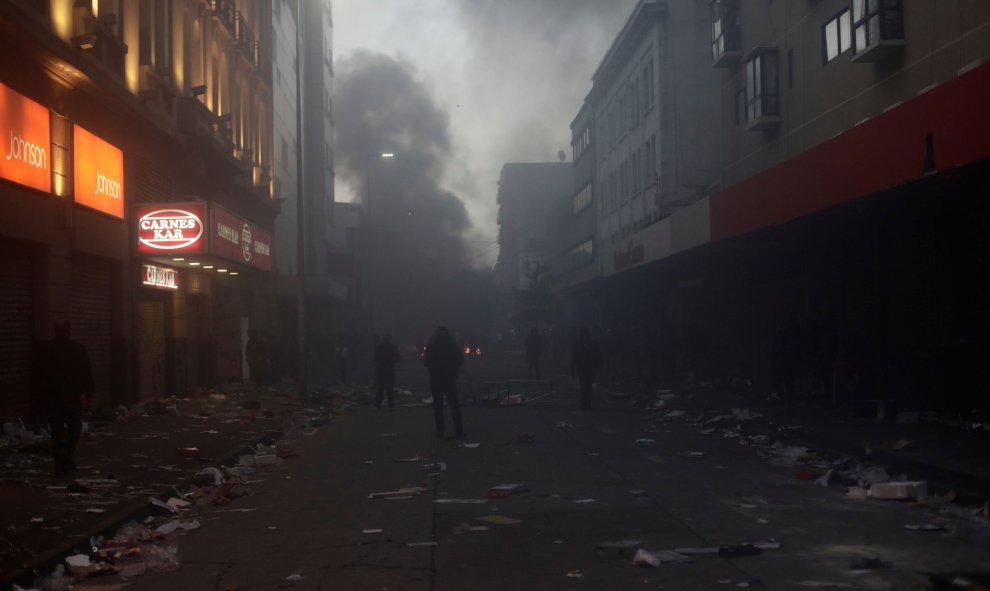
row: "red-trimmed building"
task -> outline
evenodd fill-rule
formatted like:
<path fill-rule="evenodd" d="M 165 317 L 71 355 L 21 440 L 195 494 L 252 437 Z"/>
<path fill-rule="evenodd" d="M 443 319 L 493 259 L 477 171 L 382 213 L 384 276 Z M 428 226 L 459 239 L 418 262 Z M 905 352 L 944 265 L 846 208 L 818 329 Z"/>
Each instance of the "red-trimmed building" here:
<path fill-rule="evenodd" d="M 990 251 L 987 196 L 990 185 L 990 63 L 990 4 L 842 0 L 767 3 L 717 0 L 711 2 L 711 50 L 709 66 L 697 75 L 714 77 L 721 105 L 716 134 L 722 177 L 694 202 L 682 203 L 660 222 L 620 240 L 624 251 L 599 250 L 599 267 L 607 272 L 593 284 L 602 306 L 602 328 L 639 323 L 661 333 L 659 340 L 677 343 L 678 354 L 707 376 L 747 376 L 761 388 L 773 389 L 775 324 L 790 319 L 802 329 L 798 391 L 812 392 L 817 359 L 834 355 L 835 397 L 844 401 L 886 400 L 898 406 L 925 409 L 986 407 L 990 353 Z M 691 168 L 694 154 L 677 152 L 678 164 Z M 822 355 L 822 340 L 832 341 L 831 352 Z M 610 149 L 598 133 L 596 150 Z M 664 167 L 658 158 L 659 180 L 663 187 Z"/>

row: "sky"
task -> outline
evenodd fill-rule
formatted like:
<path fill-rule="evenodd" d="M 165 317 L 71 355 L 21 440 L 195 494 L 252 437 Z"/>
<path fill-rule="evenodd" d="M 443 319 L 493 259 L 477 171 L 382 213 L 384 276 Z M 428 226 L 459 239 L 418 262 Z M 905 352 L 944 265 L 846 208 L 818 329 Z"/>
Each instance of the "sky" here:
<path fill-rule="evenodd" d="M 352 91 L 362 67 L 376 67 L 379 72 L 400 70 L 411 79 L 417 100 L 431 102 L 428 119 L 405 130 L 405 134 L 371 134 L 377 142 L 393 136 L 399 145 L 361 146 L 361 150 L 395 152 L 397 161 L 418 145 L 418 141 L 400 141 L 433 121 L 438 128 L 428 144 L 437 148 L 429 164 L 439 190 L 463 203 L 469 220 L 462 231 L 470 250 L 468 257 L 473 266 L 492 266 L 497 256 L 496 194 L 499 171 L 505 162 L 557 161 L 560 149 L 570 158 L 570 124 L 591 87 L 591 76 L 635 5 L 636 0 L 334 0 L 334 50 L 338 84 Z M 364 193 L 365 170 L 358 157 L 338 167 L 337 199 L 347 202 Z M 338 101 L 336 121 L 351 116 Z M 358 129 L 349 138 L 338 136 L 337 143 L 353 141 Z"/>

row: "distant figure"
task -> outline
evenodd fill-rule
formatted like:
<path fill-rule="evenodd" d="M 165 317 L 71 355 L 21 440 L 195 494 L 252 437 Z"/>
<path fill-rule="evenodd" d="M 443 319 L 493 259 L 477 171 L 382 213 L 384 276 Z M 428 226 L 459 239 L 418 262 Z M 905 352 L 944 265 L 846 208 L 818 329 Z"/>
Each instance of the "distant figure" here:
<path fill-rule="evenodd" d="M 536 327 L 532 327 L 530 332 L 524 340 L 526 348 L 526 356 L 528 372 L 528 377 L 531 381 L 540 379 L 540 365 L 544 347 L 543 338 Z"/>
<path fill-rule="evenodd" d="M 456 381 L 459 370 L 463 363 L 463 357 L 461 349 L 455 342 L 449 330 L 441 325 L 436 331 L 433 340 L 426 348 L 424 356 L 424 364 L 428 369 L 432 394 L 436 429 L 439 437 L 443 437 L 445 432 L 444 417 L 444 398 L 450 406 L 457 437 L 465 437 L 464 433 L 459 400 L 456 388 Z"/>
<path fill-rule="evenodd" d="M 32 391 L 39 405 L 42 419 L 50 421 L 51 443 L 56 475 L 77 470 L 74 458 L 75 453 L 82 431 L 83 398 L 88 406 L 94 394 L 94 386 L 91 365 L 85 346 L 70 340 L 70 324 L 66 320 L 54 324 L 55 338 L 39 344 L 34 356 L 32 370 Z"/>
<path fill-rule="evenodd" d="M 337 345 L 335 349 L 334 356 L 338 379 L 340 384 L 347 385 L 348 346 L 345 341 L 343 334 L 338 334 Z"/>
<path fill-rule="evenodd" d="M 257 385 L 262 385 L 265 370 L 267 354 L 266 347 L 263 336 L 256 329 L 249 329 L 247 333 L 248 339 L 244 350 L 245 360 L 249 369 L 250 379 Z"/>
<path fill-rule="evenodd" d="M 389 410 L 394 410 L 395 406 L 394 397 L 394 382 L 396 371 L 396 365 L 401 360 L 397 347 L 392 343 L 390 334 L 383 334 L 376 348 L 374 357 L 377 387 L 376 402 L 376 408 L 380 411 L 383 400 L 383 394 L 387 393 Z"/>
<path fill-rule="evenodd" d="M 571 352 L 571 376 L 579 379 L 582 410 L 591 410 L 592 389 L 595 375 L 602 365 L 603 361 L 601 349 L 596 341 L 592 339 L 588 327 L 581 327 L 578 340 L 574 345 Z"/>

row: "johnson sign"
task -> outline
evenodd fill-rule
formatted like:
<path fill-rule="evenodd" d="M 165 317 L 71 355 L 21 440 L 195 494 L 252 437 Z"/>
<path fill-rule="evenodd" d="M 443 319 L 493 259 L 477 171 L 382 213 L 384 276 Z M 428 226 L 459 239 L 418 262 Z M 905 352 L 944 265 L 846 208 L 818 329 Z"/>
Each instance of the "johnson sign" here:
<path fill-rule="evenodd" d="M 152 255 L 203 254 L 207 253 L 206 219 L 206 203 L 181 203 L 179 204 L 143 204 L 135 208 L 138 241 L 137 252 Z"/>
<path fill-rule="evenodd" d="M 50 153 L 51 142 L 49 109 L 17 93 L 0 83 L 0 177 L 31 188 L 46 192 L 51 192 L 51 176 Z"/>
<path fill-rule="evenodd" d="M 124 159 L 122 150 L 75 124 L 73 140 L 75 202 L 123 220 L 125 209 L 124 178 Z"/>

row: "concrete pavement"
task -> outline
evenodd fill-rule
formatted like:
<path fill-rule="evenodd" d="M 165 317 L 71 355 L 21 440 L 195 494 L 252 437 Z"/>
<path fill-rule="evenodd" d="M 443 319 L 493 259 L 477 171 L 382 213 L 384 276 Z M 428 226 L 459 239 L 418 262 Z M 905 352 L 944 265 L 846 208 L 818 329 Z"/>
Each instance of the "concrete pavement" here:
<path fill-rule="evenodd" d="M 429 407 L 401 408 L 392 414 L 360 406 L 299 443 L 300 456 L 255 474 L 254 495 L 238 500 L 235 506 L 203 509 L 199 516 L 203 527 L 180 538 L 181 568 L 173 572 L 148 574 L 135 582 L 140 589 L 339 589 L 442 590 L 485 589 L 718 589 L 735 582 L 760 580 L 767 589 L 802 589 L 824 583 L 867 589 L 916 589 L 928 579 L 923 572 L 990 569 L 985 547 L 939 532 L 907 531 L 903 525 L 931 520 L 928 510 L 897 502 L 848 500 L 844 488 L 820 488 L 794 478 L 794 467 L 773 466 L 733 440 L 698 434 L 699 428 L 682 421 L 657 421 L 657 416 L 622 404 L 602 403 L 594 413 L 579 413 L 571 392 L 553 403 L 504 408 L 466 407 L 467 442 L 481 444 L 475 449 L 460 448 L 461 440 L 435 440 Z M 693 562 L 654 569 L 634 567 L 627 559 L 598 557 L 595 547 L 610 541 L 635 540 L 648 550 L 735 544 L 766 539 L 780 539 L 783 548 L 745 557 L 695 556 Z M 482 499 L 491 485 L 524 482 L 531 491 L 481 504 L 436 504 L 433 499 Z M 427 488 L 423 494 L 402 500 L 367 499 L 367 494 L 410 486 Z M 891 562 L 894 568 L 867 572 L 850 572 L 850 560 L 875 557 Z M 446 470 L 434 477 L 422 466 L 433 461 L 446 461 Z M 520 520 L 506 525 L 478 521 L 492 515 Z M 657 440 L 654 447 L 638 447 L 634 440 L 645 435 Z M 518 444 L 518 434 L 533 434 L 536 443 Z M 430 460 L 398 463 L 393 460 L 417 456 Z M 681 457 L 689 451 L 706 451 L 705 457 Z M 463 525 L 488 527 L 487 531 L 466 531 Z"/>

